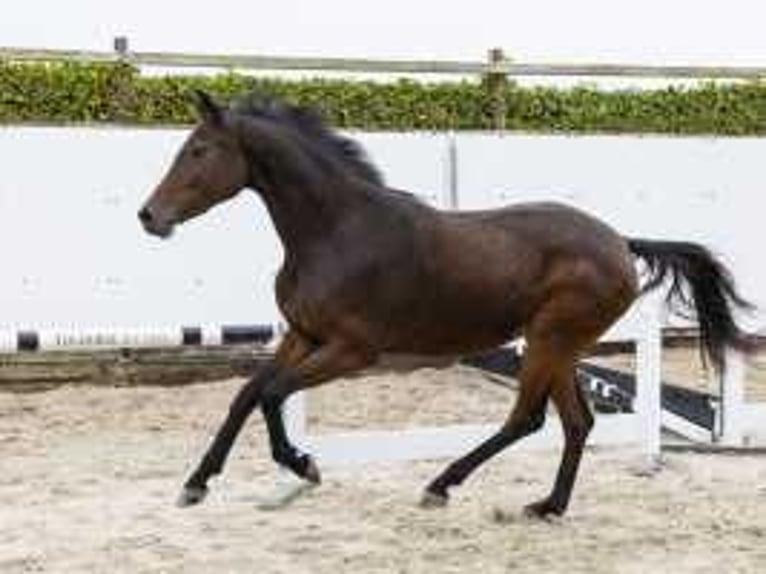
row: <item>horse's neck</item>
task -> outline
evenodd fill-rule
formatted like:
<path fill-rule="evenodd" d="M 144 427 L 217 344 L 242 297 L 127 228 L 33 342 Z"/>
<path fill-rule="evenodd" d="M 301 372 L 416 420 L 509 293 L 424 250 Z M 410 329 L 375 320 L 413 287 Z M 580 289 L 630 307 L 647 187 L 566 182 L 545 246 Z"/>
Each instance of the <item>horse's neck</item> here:
<path fill-rule="evenodd" d="M 329 234 L 337 223 L 338 215 L 324 202 L 316 201 L 317 195 L 305 189 L 285 186 L 270 189 L 260 190 L 260 195 L 265 203 L 277 232 L 286 251 L 297 254 Z"/>
<path fill-rule="evenodd" d="M 285 249 L 289 253 L 297 254 L 331 233 L 338 222 L 361 196 L 354 181 L 320 164 L 321 158 L 314 157 L 275 128 L 260 126 L 251 124 L 243 137 L 250 155 L 252 184 L 264 201 Z"/>

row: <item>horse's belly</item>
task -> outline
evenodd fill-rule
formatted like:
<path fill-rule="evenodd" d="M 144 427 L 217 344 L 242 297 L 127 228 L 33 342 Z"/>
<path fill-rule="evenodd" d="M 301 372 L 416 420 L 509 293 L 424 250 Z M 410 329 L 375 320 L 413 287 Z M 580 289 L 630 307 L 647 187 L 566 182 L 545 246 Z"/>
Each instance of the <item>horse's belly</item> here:
<path fill-rule="evenodd" d="M 465 317 L 456 318 L 446 317 L 435 318 L 431 321 L 418 322 L 414 324 L 403 325 L 389 333 L 390 338 L 383 351 L 399 355 L 406 355 L 435 357 L 446 356 L 458 357 L 499 346 L 518 336 L 520 329 L 517 322 L 495 316 L 482 319 L 479 316 L 467 321 Z"/>

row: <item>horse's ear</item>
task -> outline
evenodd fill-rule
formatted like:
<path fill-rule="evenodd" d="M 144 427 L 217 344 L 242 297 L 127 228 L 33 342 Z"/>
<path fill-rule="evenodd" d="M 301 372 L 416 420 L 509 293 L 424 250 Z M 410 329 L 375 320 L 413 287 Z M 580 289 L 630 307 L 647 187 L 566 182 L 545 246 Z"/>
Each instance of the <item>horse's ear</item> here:
<path fill-rule="evenodd" d="M 222 124 L 223 114 L 223 108 L 214 99 L 211 95 L 204 91 L 199 89 L 194 89 L 194 99 L 196 108 L 200 117 L 203 121 L 217 125 Z"/>

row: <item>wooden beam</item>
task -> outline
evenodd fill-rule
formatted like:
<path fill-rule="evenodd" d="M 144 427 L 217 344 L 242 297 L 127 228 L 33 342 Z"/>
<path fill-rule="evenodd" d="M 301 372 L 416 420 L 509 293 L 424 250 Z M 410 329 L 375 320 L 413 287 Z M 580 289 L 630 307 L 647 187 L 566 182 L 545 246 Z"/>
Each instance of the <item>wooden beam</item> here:
<path fill-rule="evenodd" d="M 70 50 L 0 47 L 0 60 L 17 61 L 42 61 L 109 62 L 126 61 L 136 65 L 175 68 L 212 68 L 283 71 L 291 70 L 366 73 L 468 75 L 478 75 L 503 73 L 511 77 L 601 77 L 624 78 L 726 79 L 756 80 L 766 77 L 766 66 L 681 66 L 581 63 L 521 63 L 510 60 L 493 62 L 444 60 L 410 60 L 320 57 L 300 57 L 245 54 L 216 54 L 153 52 Z"/>

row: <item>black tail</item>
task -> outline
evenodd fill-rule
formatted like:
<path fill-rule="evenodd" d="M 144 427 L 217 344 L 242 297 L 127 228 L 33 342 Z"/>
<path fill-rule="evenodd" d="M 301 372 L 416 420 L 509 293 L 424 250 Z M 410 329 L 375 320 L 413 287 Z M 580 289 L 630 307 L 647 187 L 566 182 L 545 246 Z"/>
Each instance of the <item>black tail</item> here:
<path fill-rule="evenodd" d="M 678 303 L 689 311 L 695 311 L 699 326 L 703 360 L 706 355 L 719 373 L 725 370 L 725 352 L 727 347 L 747 352 L 752 351 L 752 341 L 736 324 L 733 315 L 735 309 L 750 310 L 754 307 L 737 293 L 734 281 L 728 269 L 702 245 L 686 242 L 655 241 L 639 239 L 627 239 L 629 250 L 647 264 L 649 279 L 642 289 L 642 293 L 655 289 L 669 279 L 670 287 L 667 297 L 669 305 Z"/>

